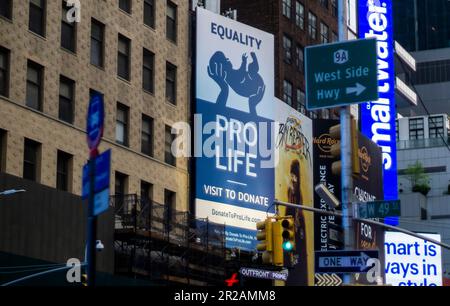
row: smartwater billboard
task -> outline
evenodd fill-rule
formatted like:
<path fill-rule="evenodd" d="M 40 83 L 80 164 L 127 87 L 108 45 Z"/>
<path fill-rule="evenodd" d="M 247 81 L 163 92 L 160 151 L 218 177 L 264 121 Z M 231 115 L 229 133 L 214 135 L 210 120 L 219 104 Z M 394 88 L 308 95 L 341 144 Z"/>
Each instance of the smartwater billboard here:
<path fill-rule="evenodd" d="M 278 163 L 275 168 L 275 197 L 279 200 L 285 202 L 313 207 L 313 156 L 312 133 L 312 120 L 297 111 L 281 100 L 275 99 L 276 104 L 276 128 L 275 145 Z M 287 280 L 287 285 L 314 285 L 314 223 L 313 214 L 300 209 L 288 208 L 279 206 L 279 215 L 294 215 L 296 233 L 294 259 L 294 263 Z"/>
<path fill-rule="evenodd" d="M 272 141 L 274 100 L 274 39 L 272 35 L 200 8 L 197 11 L 196 101 L 195 130 L 196 182 L 196 197 L 195 206 L 197 218 L 203 218 L 217 224 L 225 225 L 226 247 L 254 250 L 256 243 L 256 223 L 265 219 L 268 212 L 273 212 L 274 188 L 274 161 Z"/>
<path fill-rule="evenodd" d="M 385 261 L 386 283 L 396 286 L 442 286 L 443 275 L 442 274 L 442 258 L 441 247 L 435 244 L 412 236 L 397 232 L 385 232 Z M 438 234 L 420 234 L 426 237 L 440 242 L 442 237 Z"/>
<path fill-rule="evenodd" d="M 396 115 L 395 98 L 394 46 L 393 33 L 393 23 L 392 0 L 359 0 L 359 38 L 377 38 L 378 71 L 379 91 L 379 99 L 360 105 L 360 115 L 361 129 L 362 133 L 371 139 L 380 146 L 382 150 L 383 170 L 384 200 L 398 200 L 397 179 L 396 133 L 395 124 Z M 389 218 L 391 224 L 398 225 L 398 218 Z"/>

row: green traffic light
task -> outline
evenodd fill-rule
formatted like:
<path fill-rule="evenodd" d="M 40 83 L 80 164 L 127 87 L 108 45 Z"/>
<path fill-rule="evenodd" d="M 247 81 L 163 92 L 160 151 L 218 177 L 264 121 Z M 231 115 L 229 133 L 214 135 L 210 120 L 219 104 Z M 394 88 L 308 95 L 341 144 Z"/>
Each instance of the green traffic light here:
<path fill-rule="evenodd" d="M 283 249 L 283 250 L 288 251 L 292 251 L 293 249 L 293 243 L 290 241 L 285 241 L 285 243 L 284 241 L 282 245 Z"/>

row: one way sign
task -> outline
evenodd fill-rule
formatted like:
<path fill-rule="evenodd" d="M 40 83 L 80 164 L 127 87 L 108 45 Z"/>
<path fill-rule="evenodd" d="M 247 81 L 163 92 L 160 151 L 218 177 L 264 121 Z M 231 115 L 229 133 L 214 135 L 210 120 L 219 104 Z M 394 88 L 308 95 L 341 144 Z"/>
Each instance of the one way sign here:
<path fill-rule="evenodd" d="M 368 264 L 369 258 L 378 259 L 379 255 L 379 252 L 374 250 L 364 250 L 360 251 L 333 251 L 315 252 L 315 273 L 357 273 L 366 272 L 373 266 L 370 264 Z"/>

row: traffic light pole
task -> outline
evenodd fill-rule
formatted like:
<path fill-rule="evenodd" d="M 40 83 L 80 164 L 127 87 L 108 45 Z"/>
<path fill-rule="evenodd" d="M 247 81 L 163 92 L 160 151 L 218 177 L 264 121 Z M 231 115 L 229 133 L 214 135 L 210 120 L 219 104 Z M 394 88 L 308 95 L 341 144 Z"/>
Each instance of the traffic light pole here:
<path fill-rule="evenodd" d="M 342 220 L 344 231 L 344 250 L 351 250 L 355 249 L 355 240 L 352 219 L 352 205 L 351 201 L 352 195 L 352 160 L 351 151 L 352 147 L 351 142 L 351 125 L 350 106 L 341 107 L 340 116 L 341 138 L 341 160 L 342 164 L 341 177 L 342 214 Z M 346 41 L 345 28 L 345 11 L 344 0 L 338 0 L 338 17 L 339 37 L 339 41 Z M 344 284 L 352 284 L 352 278 L 351 274 L 345 274 L 343 280 Z"/>

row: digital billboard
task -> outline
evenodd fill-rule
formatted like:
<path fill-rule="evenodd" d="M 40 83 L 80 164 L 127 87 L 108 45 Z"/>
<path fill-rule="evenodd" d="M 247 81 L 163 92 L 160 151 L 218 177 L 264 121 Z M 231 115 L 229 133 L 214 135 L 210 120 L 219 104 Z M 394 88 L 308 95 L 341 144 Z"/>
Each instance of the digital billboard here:
<path fill-rule="evenodd" d="M 442 286 L 442 258 L 441 247 L 435 244 L 403 233 L 395 232 L 385 232 L 385 270 L 386 284 L 390 284 L 396 286 Z M 426 237 L 440 242 L 442 237 L 438 234 L 425 234 L 419 234 Z"/>
<path fill-rule="evenodd" d="M 396 136 L 396 129 L 395 82 L 394 59 L 393 22 L 392 0 L 359 0 L 359 38 L 377 38 L 377 43 L 379 98 L 377 101 L 370 101 L 360 105 L 360 120 L 362 133 L 380 146 L 382 150 L 383 172 L 383 184 L 384 200 L 398 200 L 397 173 Z M 387 223 L 398 225 L 398 218 L 387 218 Z"/>
<path fill-rule="evenodd" d="M 197 13 L 196 87 L 195 120 L 195 167 L 196 171 L 195 194 L 195 207 L 196 217 L 218 224 L 225 225 L 226 247 L 250 250 L 254 250 L 256 245 L 256 223 L 265 219 L 268 212 L 274 212 L 273 204 L 274 196 L 274 159 L 272 139 L 274 115 L 274 37 L 270 34 L 198 7 Z"/>

